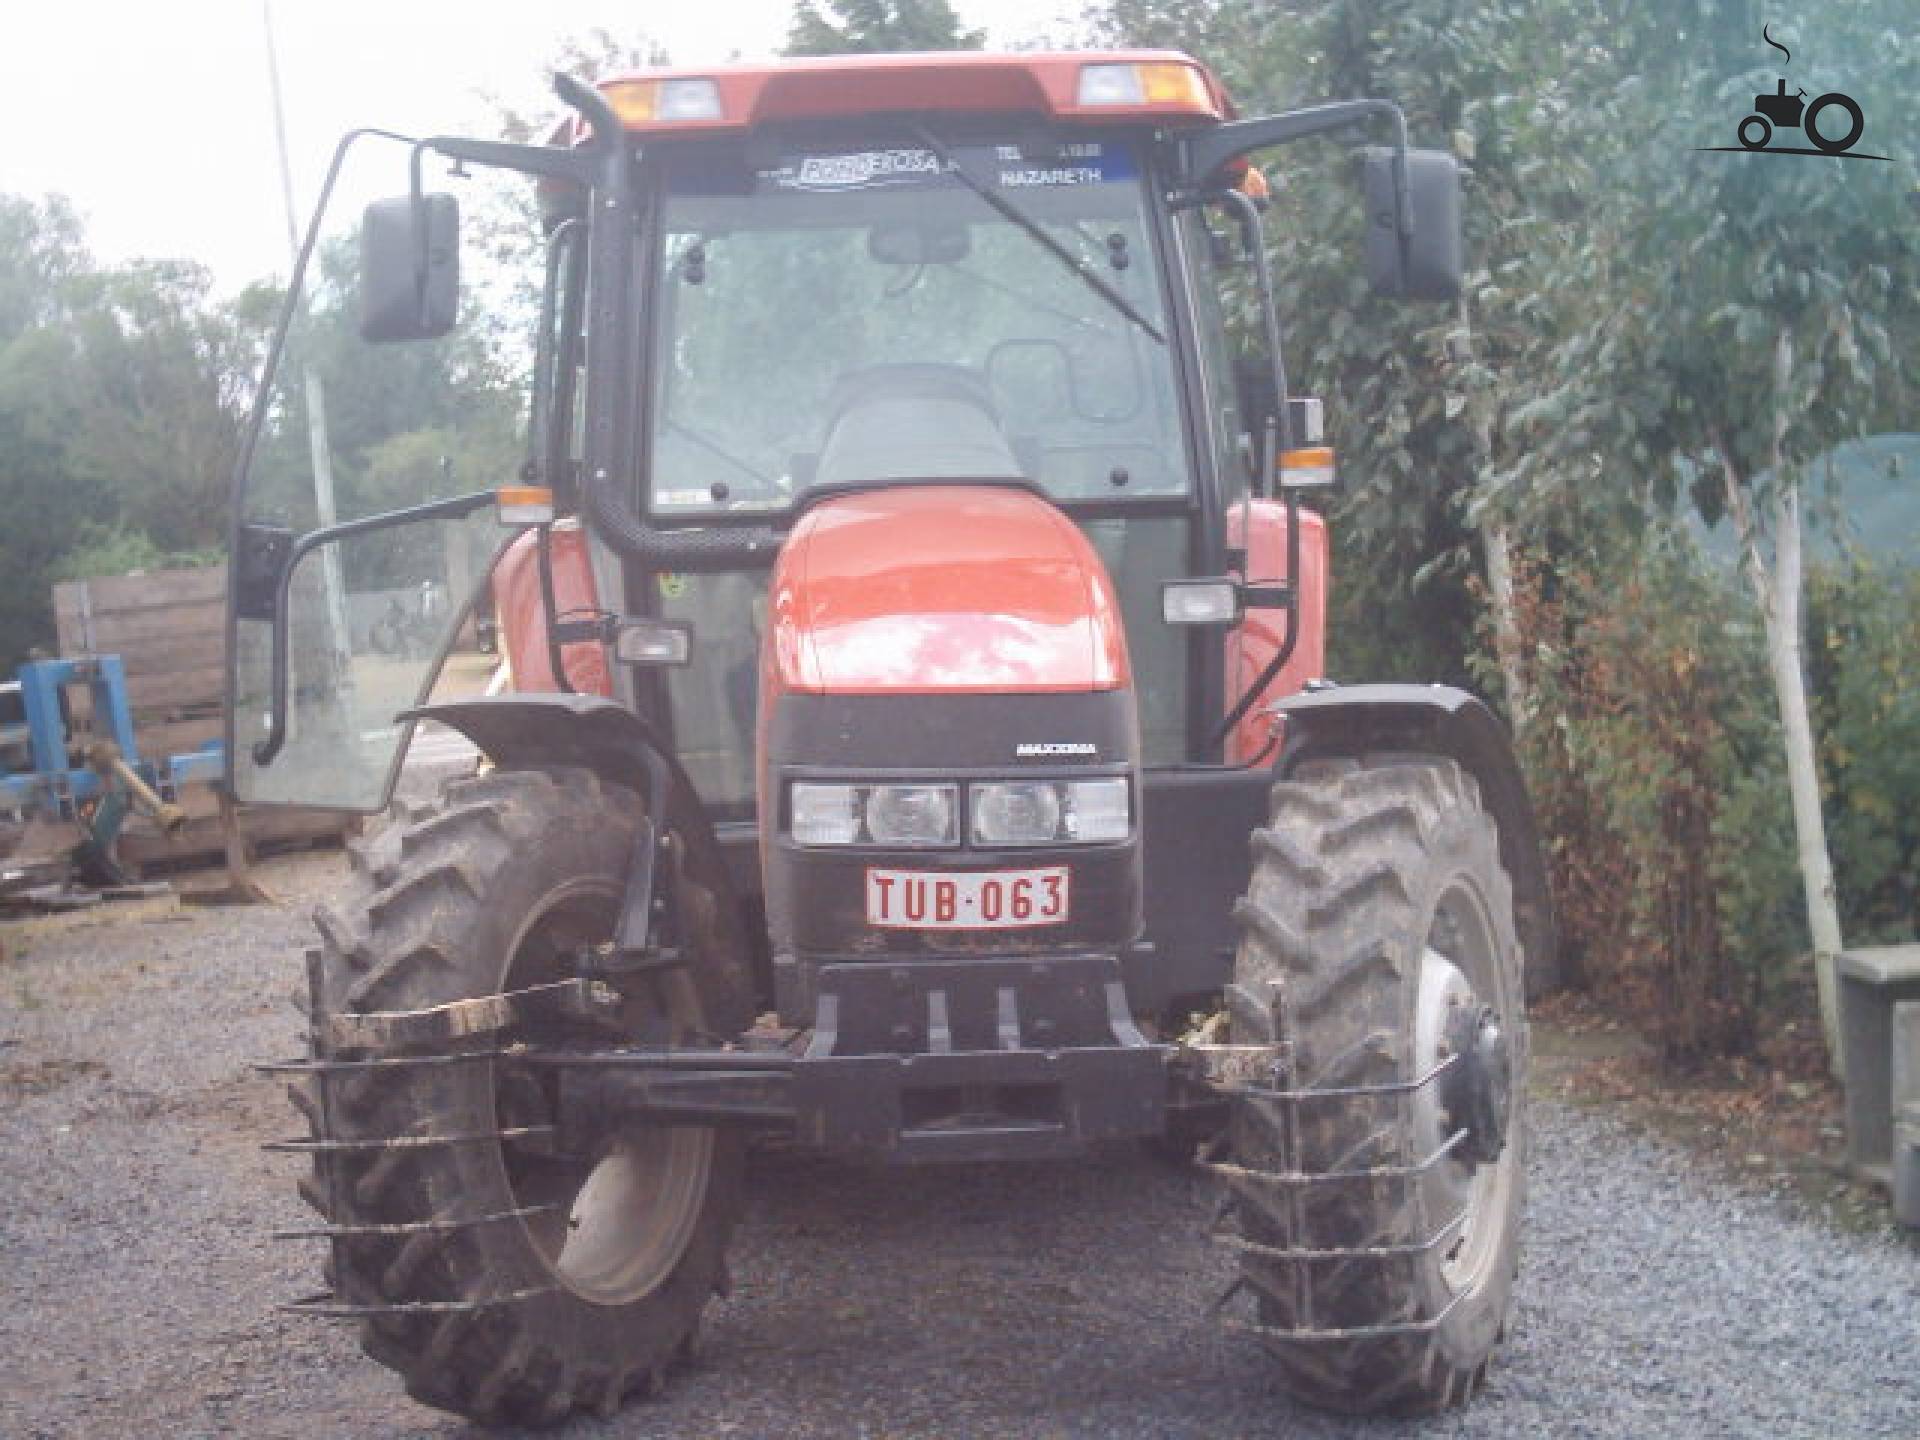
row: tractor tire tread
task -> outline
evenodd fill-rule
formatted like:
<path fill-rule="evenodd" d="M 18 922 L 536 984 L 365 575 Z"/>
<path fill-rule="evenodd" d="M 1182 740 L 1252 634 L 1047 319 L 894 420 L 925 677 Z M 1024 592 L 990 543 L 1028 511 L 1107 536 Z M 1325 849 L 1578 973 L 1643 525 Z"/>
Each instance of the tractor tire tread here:
<path fill-rule="evenodd" d="M 1269 826 L 1253 833 L 1254 872 L 1247 898 L 1235 909 L 1243 934 L 1227 1006 L 1235 1042 L 1282 1045 L 1296 1090 L 1340 1089 L 1410 1080 L 1404 1048 L 1424 940 L 1410 944 L 1421 874 L 1436 864 L 1467 864 L 1486 880 L 1490 903 L 1511 912 L 1511 894 L 1474 781 L 1454 763 L 1425 756 L 1371 761 L 1320 761 L 1272 787 Z M 1455 1356 L 1434 1332 L 1368 1337 L 1292 1339 L 1291 1329 L 1350 1329 L 1426 1320 L 1434 1311 L 1413 1264 L 1367 1258 L 1311 1262 L 1312 1311 L 1302 1314 L 1298 1263 L 1247 1251 L 1241 1258 L 1241 1284 L 1253 1293 L 1263 1340 L 1289 1393 L 1318 1408 L 1352 1414 L 1425 1415 L 1463 1402 L 1485 1379 L 1485 1354 Z M 1247 1240 L 1280 1249 L 1337 1250 L 1403 1245 L 1419 1238 L 1413 1198 L 1396 1181 L 1320 1186 L 1301 1191 L 1242 1177 L 1227 1186 L 1229 1220 Z M 1316 1174 L 1410 1163 L 1405 1126 L 1368 1101 L 1333 1100 L 1292 1110 L 1288 1102 L 1253 1091 L 1237 1100 L 1230 1132 L 1233 1159 L 1248 1172 L 1278 1172 L 1288 1166 L 1289 1145 L 1300 1169 Z M 1434 856 L 1438 836 L 1458 838 L 1463 825 L 1471 838 L 1456 855 Z M 1499 962 L 1517 966 L 1517 944 Z"/>
<path fill-rule="evenodd" d="M 325 1057 L 326 1017 L 334 1012 L 421 1008 L 490 989 L 495 982 L 471 973 L 469 930 L 482 924 L 495 879 L 565 831 L 600 826 L 607 874 L 622 880 L 640 797 L 583 769 L 497 771 L 448 783 L 438 805 L 396 808 L 394 823 L 356 844 L 347 899 L 315 915 L 322 940 L 309 1003 L 317 1056 Z M 631 1376 L 663 1370 L 696 1324 L 738 1203 L 738 1155 L 716 1156 L 707 1214 L 678 1270 L 649 1298 L 608 1312 L 562 1291 L 465 1311 L 380 1313 L 361 1320 L 361 1345 L 370 1357 L 398 1372 L 415 1399 L 490 1424 L 554 1425 L 581 1408 L 608 1412 L 632 1391 Z M 519 1273 L 498 1273 L 491 1258 L 505 1241 L 480 1242 L 471 1228 L 332 1237 L 331 1258 L 337 1296 L 349 1304 L 482 1301 L 551 1283 L 527 1240 Z M 475 1196 L 449 1148 L 323 1152 L 299 1184 L 300 1193 L 326 1221 L 339 1225 L 407 1223 L 512 1207 L 509 1195 Z M 490 1066 L 433 1071 L 360 1069 L 328 1074 L 298 1106 L 316 1138 L 379 1138 L 454 1130 L 472 1124 L 472 1074 L 490 1076 Z M 717 906 L 689 905 L 690 923 L 715 926 Z M 568 1349 L 582 1334 L 597 1336 L 579 1356 Z"/>

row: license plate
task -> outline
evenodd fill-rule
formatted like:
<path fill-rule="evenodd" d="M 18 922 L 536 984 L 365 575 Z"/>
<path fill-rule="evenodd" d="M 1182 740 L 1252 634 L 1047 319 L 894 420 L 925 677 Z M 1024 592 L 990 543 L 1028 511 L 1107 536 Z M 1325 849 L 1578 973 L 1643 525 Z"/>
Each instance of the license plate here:
<path fill-rule="evenodd" d="M 954 930 L 1024 928 L 1064 924 L 1069 919 L 1069 871 L 1065 866 L 1038 869 L 958 873 L 869 869 L 866 873 L 867 923 L 880 928 L 923 930 Z"/>

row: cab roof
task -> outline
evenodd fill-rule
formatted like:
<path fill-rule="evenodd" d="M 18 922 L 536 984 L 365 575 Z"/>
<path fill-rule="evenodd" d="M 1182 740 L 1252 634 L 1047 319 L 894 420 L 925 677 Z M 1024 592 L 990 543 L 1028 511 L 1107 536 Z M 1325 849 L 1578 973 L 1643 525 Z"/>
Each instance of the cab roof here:
<path fill-rule="evenodd" d="M 597 82 L 630 134 L 661 136 L 740 132 L 765 124 L 886 113 L 955 113 L 1016 115 L 1067 124 L 1147 123 L 1200 128 L 1232 117 L 1233 107 L 1215 77 L 1191 57 L 1171 50 L 995 53 L 969 51 L 814 57 L 721 67 L 644 69 Z M 579 137 L 578 120 L 554 138 L 562 143 Z"/>

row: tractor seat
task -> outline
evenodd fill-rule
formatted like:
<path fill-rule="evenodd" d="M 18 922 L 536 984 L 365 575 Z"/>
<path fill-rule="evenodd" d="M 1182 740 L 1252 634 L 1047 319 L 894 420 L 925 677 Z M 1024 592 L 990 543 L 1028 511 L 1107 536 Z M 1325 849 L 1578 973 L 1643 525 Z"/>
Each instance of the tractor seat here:
<path fill-rule="evenodd" d="M 928 364 L 873 366 L 841 376 L 828 400 L 829 421 L 812 482 L 823 486 L 895 480 L 1022 479 L 1026 475 L 983 382 L 965 367 Z"/>

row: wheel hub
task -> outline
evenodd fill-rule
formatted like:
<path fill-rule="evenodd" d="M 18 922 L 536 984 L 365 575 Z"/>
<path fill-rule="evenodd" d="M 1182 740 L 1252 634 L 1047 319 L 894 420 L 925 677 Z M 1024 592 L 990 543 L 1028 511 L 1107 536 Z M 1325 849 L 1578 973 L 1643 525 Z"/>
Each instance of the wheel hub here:
<path fill-rule="evenodd" d="M 1455 1153 L 1473 1164 L 1496 1161 L 1505 1147 L 1512 1074 L 1510 1046 L 1496 1014 L 1490 1007 L 1453 1006 L 1446 1025 L 1446 1046 L 1453 1060 L 1440 1079 L 1440 1105 L 1450 1127 L 1466 1134 Z"/>
<path fill-rule="evenodd" d="M 558 1282 L 577 1297 L 600 1305 L 626 1305 L 652 1294 L 674 1274 L 701 1221 L 714 1160 L 715 1136 L 710 1128 L 683 1126 L 632 1126 L 601 1136 L 584 1155 L 516 1146 L 502 1153 L 508 1181 L 518 1205 L 546 1207 L 546 1214 L 523 1224 L 543 1263 Z M 619 895 L 596 881 L 558 889 L 515 939 L 507 985 L 537 983 L 615 930 Z M 699 1002 L 685 974 L 678 972 L 648 988 L 620 1018 L 626 1029 L 637 1034 L 657 1025 L 669 1037 L 698 1027 Z M 558 1122 L 553 1095 L 523 1069 L 509 1065 L 501 1073 L 495 1104 L 502 1115 L 524 1115 L 546 1125 Z"/>
<path fill-rule="evenodd" d="M 1507 1145 L 1513 1065 L 1509 1042 L 1496 1011 L 1483 1000 L 1465 971 L 1431 944 L 1423 951 L 1414 1020 L 1414 1078 L 1431 1078 L 1411 1095 L 1415 1162 L 1432 1162 L 1420 1182 L 1429 1225 L 1448 1233 L 1438 1252 L 1441 1276 L 1453 1291 L 1467 1290 L 1482 1281 L 1498 1240 L 1496 1214 L 1513 1166 Z M 1448 930 L 1446 943 L 1458 945 L 1459 936 Z"/>

